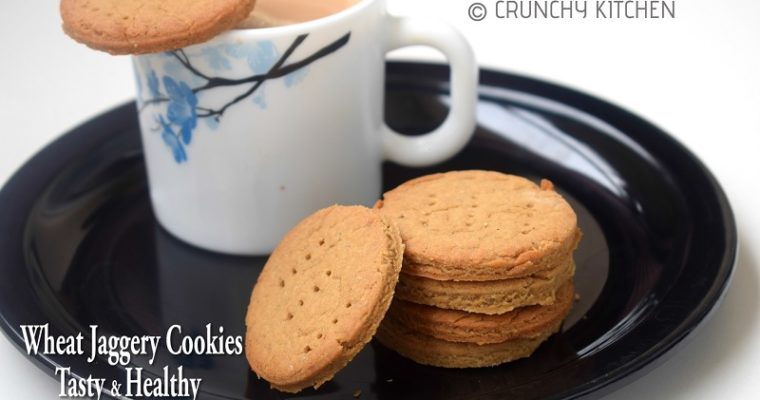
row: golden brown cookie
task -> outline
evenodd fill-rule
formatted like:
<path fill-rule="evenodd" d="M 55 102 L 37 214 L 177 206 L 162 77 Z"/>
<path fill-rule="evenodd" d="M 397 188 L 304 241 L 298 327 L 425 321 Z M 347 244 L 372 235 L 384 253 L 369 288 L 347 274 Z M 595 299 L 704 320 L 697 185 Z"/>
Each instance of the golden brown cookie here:
<path fill-rule="evenodd" d="M 493 366 L 529 356 L 552 334 L 559 330 L 561 320 L 552 326 L 542 335 L 534 338 L 524 339 L 512 339 L 500 343 L 480 345 L 472 343 L 462 343 L 446 341 L 418 333 L 402 325 L 391 319 L 386 319 L 382 323 L 375 336 L 381 344 L 418 363 L 428 365 L 451 368 L 469 368 Z"/>
<path fill-rule="evenodd" d="M 398 225 L 406 248 L 404 256 L 404 273 L 439 280 L 485 281 L 527 276 L 548 268 L 553 261 L 553 256 L 567 255 L 575 248 L 580 237 L 575 214 L 570 206 L 553 188 L 552 183 L 544 179 L 539 186 L 524 178 L 491 171 L 469 170 L 434 174 L 411 180 L 386 193 L 376 206 L 383 214 L 393 218 Z"/>
<path fill-rule="evenodd" d="M 334 206 L 319 211 L 303 220 L 287 234 L 269 258 L 254 287 L 246 317 L 246 356 L 253 371 L 280 391 L 295 392 L 310 386 L 317 387 L 329 379 L 355 356 L 373 336 L 390 303 L 399 274 L 403 249 L 398 230 L 392 223 L 373 210 L 359 206 Z"/>
<path fill-rule="evenodd" d="M 393 302 L 385 318 L 390 319 L 416 332 L 443 340 L 454 342 L 485 344 L 499 343 L 514 339 L 530 339 L 542 337 L 566 317 L 573 303 L 574 293 L 572 282 L 566 281 L 557 293 L 557 301 L 552 305 L 522 307 L 500 315 L 490 315 L 451 310 L 416 304 L 396 299 Z"/>
<path fill-rule="evenodd" d="M 64 31 L 72 38 L 92 48 L 115 54 L 144 54 L 171 50 L 206 41 L 219 34 L 234 27 L 248 16 L 255 4 L 254 0 L 67 0 L 61 0 L 60 7 Z"/>
<path fill-rule="evenodd" d="M 446 309 L 459 310 L 484 314 L 502 314 L 520 307 L 535 305 L 549 305 L 554 303 L 557 290 L 574 275 L 575 265 L 572 259 L 567 256 L 558 266 L 526 277 L 489 281 L 476 282 L 460 281 L 441 281 L 405 274 L 402 269 L 396 291 L 395 297 L 407 301 Z"/>

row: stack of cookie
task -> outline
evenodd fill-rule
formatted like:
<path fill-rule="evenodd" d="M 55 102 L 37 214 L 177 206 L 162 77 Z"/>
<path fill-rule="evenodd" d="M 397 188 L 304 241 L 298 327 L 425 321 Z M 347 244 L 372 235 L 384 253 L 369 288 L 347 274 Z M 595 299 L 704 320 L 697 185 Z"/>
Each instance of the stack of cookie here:
<path fill-rule="evenodd" d="M 386 193 L 376 206 L 381 213 L 395 221 L 405 245 L 402 268 L 394 300 L 376 335 L 384 345 L 419 363 L 445 367 L 477 367 L 494 365 L 528 356 L 559 327 L 572 305 L 574 294 L 572 279 L 575 267 L 571 256 L 580 238 L 575 214 L 569 204 L 553 190 L 551 182 L 544 180 L 539 186 L 523 178 L 491 171 L 455 171 L 411 180 Z"/>
<path fill-rule="evenodd" d="M 335 206 L 320 210 L 304 219 L 286 235 L 269 258 L 254 287 L 246 316 L 245 352 L 252 370 L 278 390 L 295 393 L 309 386 L 318 387 L 346 365 L 374 337 L 388 347 L 420 363 L 445 367 L 477 367 L 494 365 L 528 356 L 559 327 L 573 303 L 573 252 L 580 238 L 575 213 L 547 180 L 539 186 L 523 178 L 489 171 L 456 171 L 414 179 L 385 194 L 373 210 L 359 206 Z"/>

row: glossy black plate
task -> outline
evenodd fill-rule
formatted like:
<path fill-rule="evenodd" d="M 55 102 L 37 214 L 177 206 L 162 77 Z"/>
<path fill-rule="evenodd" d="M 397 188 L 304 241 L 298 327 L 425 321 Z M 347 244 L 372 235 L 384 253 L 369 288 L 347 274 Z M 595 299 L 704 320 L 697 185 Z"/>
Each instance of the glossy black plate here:
<path fill-rule="evenodd" d="M 570 89 L 499 72 L 482 71 L 476 135 L 466 149 L 450 161 L 432 168 L 414 169 L 385 165 L 385 187 L 390 188 L 412 177 L 435 171 L 480 168 L 551 179 L 575 206 L 584 236 L 576 256 L 577 268 L 576 287 L 581 296 L 563 328 L 528 359 L 493 368 L 464 370 L 432 368 L 415 364 L 373 342 L 330 383 L 296 396 L 307 398 L 349 398 L 359 389 L 362 399 L 479 399 L 569 398 L 586 395 L 596 396 L 650 369 L 707 318 L 727 287 L 736 258 L 736 231 L 729 204 L 715 179 L 691 153 L 656 127 L 622 109 Z M 222 325 L 230 334 L 244 334 L 243 318 L 250 290 L 265 259 L 225 256 L 202 251 L 178 241 L 157 225 L 150 207 L 134 105 L 126 104 L 86 123 L 56 140 L 21 168 L 0 193 L 0 308 L 3 330 L 17 346 L 22 346 L 19 325 L 49 323 L 52 335 L 84 333 L 87 341 L 90 324 L 98 324 L 102 333 L 122 335 L 163 335 L 171 324 L 181 324 L 185 333 L 203 334 L 205 324 Z M 446 115 L 447 69 L 437 65 L 389 63 L 386 115 L 392 127 L 413 134 L 432 130 Z M 201 398 L 285 398 L 249 372 L 244 356 L 173 356 L 164 351 L 153 366 L 143 357 L 132 362 L 159 376 L 163 365 L 184 366 L 186 375 L 203 378 Z M 77 375 L 124 380 L 124 371 L 100 359 L 89 365 L 84 357 L 40 356 L 31 359 L 52 374 L 55 365 L 69 365 Z"/>

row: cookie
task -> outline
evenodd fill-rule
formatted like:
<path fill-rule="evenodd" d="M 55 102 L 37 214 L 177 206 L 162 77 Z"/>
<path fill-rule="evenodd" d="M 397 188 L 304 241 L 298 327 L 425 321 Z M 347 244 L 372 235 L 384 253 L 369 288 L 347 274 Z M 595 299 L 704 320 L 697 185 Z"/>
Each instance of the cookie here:
<path fill-rule="evenodd" d="M 255 4 L 255 0 L 127 0 L 61 0 L 60 11 L 63 22 L 63 30 L 72 38 L 92 48 L 114 54 L 140 54 L 167 51 L 206 41 L 219 34 L 234 27 L 248 16 Z"/>
<path fill-rule="evenodd" d="M 404 258 L 404 270 L 406 274 L 440 280 L 484 281 L 524 277 L 549 268 L 555 257 L 570 254 L 580 239 L 576 215 L 568 203 L 555 191 L 551 182 L 542 179 L 540 186 L 524 178 L 491 171 L 469 170 L 434 174 L 411 180 L 386 193 L 375 207 L 395 221 L 399 227 L 406 247 Z"/>
<path fill-rule="evenodd" d="M 530 356 L 549 336 L 559 330 L 562 321 L 557 322 L 541 336 L 530 338 L 511 339 L 500 343 L 480 345 L 473 343 L 463 343 L 446 341 L 419 333 L 399 324 L 394 319 L 386 319 L 382 323 L 375 336 L 381 344 L 407 358 L 421 364 L 450 368 L 471 368 L 493 366 Z"/>
<path fill-rule="evenodd" d="M 396 298 L 420 304 L 434 306 L 440 308 L 458 310 L 486 314 L 502 314 L 520 307 L 535 305 L 549 305 L 554 303 L 557 290 L 574 275 L 575 265 L 572 258 L 568 257 L 558 266 L 526 277 L 518 278 L 479 282 L 457 281 L 441 281 L 405 274 L 402 270 L 396 290 Z"/>
<path fill-rule="evenodd" d="M 317 387 L 329 379 L 355 356 L 373 336 L 391 301 L 401 266 L 403 248 L 397 228 L 388 220 L 375 211 L 361 206 L 334 206 L 319 211 L 303 220 L 287 234 L 269 258 L 253 289 L 246 317 L 246 333 L 245 344 L 246 356 L 253 371 L 280 391 L 295 392 L 310 386 Z"/>
<path fill-rule="evenodd" d="M 392 304 L 385 318 L 395 320 L 398 324 L 425 335 L 452 342 L 487 344 L 499 343 L 514 339 L 530 339 L 542 337 L 566 317 L 573 303 L 574 293 L 572 282 L 566 281 L 557 293 L 557 301 L 552 305 L 522 307 L 500 315 L 490 315 L 443 309 L 417 304 L 395 299 Z"/>

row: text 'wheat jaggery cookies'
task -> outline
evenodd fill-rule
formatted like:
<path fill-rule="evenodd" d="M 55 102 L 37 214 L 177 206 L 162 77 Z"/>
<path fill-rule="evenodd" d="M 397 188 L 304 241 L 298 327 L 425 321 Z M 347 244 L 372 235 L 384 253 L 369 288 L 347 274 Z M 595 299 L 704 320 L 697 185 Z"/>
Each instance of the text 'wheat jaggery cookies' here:
<path fill-rule="evenodd" d="M 352 359 L 373 336 L 391 301 L 401 266 L 403 247 L 398 230 L 391 222 L 375 211 L 361 206 L 334 206 L 319 211 L 303 220 L 287 234 L 269 258 L 254 287 L 246 317 L 246 356 L 253 371 L 277 389 L 288 392 L 296 392 L 310 386 L 317 387 L 329 379 Z"/>
<path fill-rule="evenodd" d="M 65 33 L 77 41 L 95 49 L 105 51 L 112 54 L 141 54 L 167 51 L 206 41 L 223 32 L 233 28 L 248 16 L 255 4 L 255 0 L 61 0 L 60 9 Z"/>
<path fill-rule="evenodd" d="M 434 174 L 411 180 L 386 193 L 375 207 L 395 221 L 399 227 L 406 247 L 404 258 L 404 273 L 437 280 L 484 281 L 516 278 L 531 275 L 550 267 L 555 256 L 568 255 L 575 248 L 580 237 L 575 214 L 570 206 L 553 188 L 552 183 L 544 179 L 539 186 L 524 178 L 491 171 L 469 170 Z"/>
<path fill-rule="evenodd" d="M 493 315 L 506 313 L 520 307 L 535 305 L 549 305 L 554 304 L 558 288 L 573 277 L 575 270 L 575 265 L 570 255 L 558 266 L 526 277 L 489 281 L 442 281 L 405 274 L 403 268 L 396 289 L 395 297 L 411 302 L 441 308 Z"/>
<path fill-rule="evenodd" d="M 546 336 L 565 318 L 573 303 L 574 291 L 572 282 L 566 281 L 557 293 L 557 300 L 551 305 L 522 307 L 500 315 L 490 315 L 443 309 L 412 303 L 397 299 L 393 301 L 384 321 L 390 320 L 415 332 L 450 342 L 485 344 L 493 344 L 515 339 L 533 339 Z"/>

